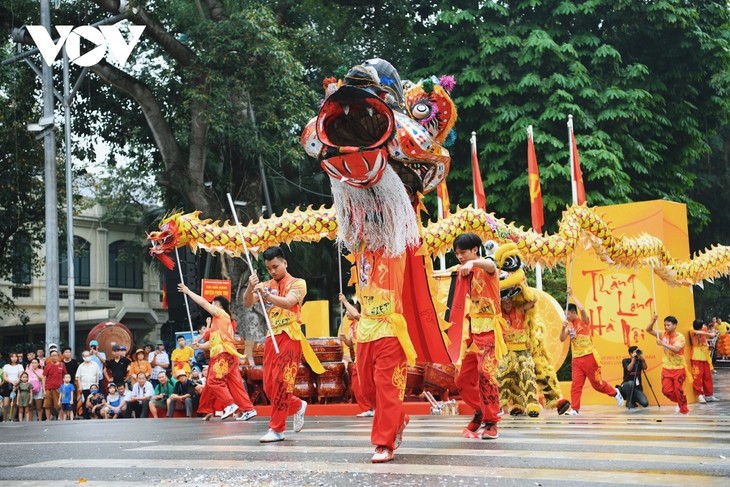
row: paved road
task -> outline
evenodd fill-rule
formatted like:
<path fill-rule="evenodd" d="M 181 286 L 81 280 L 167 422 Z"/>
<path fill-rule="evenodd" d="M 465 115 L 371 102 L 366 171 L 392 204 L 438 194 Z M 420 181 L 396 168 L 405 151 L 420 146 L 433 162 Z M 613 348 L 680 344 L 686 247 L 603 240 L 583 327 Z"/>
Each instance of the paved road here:
<path fill-rule="evenodd" d="M 150 420 L 90 421 L 39 423 L 7 423 L 0 426 L 0 487 L 50 485 L 126 486 L 147 485 L 246 486 L 449 486 L 494 485 L 521 486 L 596 486 L 600 485 L 727 486 L 730 469 L 730 370 L 726 369 L 717 373 L 718 395 L 727 400 L 707 405 L 690 405 L 690 416 L 675 415 L 673 407 L 651 408 L 633 413 L 607 406 L 585 407 L 579 417 L 560 417 L 552 413 L 539 418 L 505 418 L 501 423 L 499 440 L 463 439 L 460 433 L 468 418 L 464 416 L 414 416 L 393 462 L 376 466 L 368 462 L 373 450 L 369 443 L 370 419 L 345 417 L 309 418 L 302 433 L 287 433 L 286 442 L 262 446 L 257 439 L 267 430 L 267 418 L 258 417 L 248 423 L 190 420 Z"/>

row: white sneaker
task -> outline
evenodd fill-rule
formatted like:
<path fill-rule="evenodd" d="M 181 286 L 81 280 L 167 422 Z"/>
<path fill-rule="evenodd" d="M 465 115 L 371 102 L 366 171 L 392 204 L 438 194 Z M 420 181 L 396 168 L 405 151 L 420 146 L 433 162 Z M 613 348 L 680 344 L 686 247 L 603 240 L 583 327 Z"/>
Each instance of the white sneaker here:
<path fill-rule="evenodd" d="M 295 414 L 293 420 L 293 428 L 294 432 L 300 432 L 304 425 L 305 414 L 307 406 L 307 402 L 302 400 L 302 404 L 299 410 Z"/>
<path fill-rule="evenodd" d="M 356 415 L 356 417 L 374 417 L 374 413 L 375 413 L 374 409 L 370 409 L 362 412 Z"/>
<path fill-rule="evenodd" d="M 707 400 L 706 400 L 705 396 L 700 394 L 698 397 L 698 402 L 701 404 L 706 404 Z"/>
<path fill-rule="evenodd" d="M 679 414 L 680 412 L 680 407 L 677 405 L 675 408 L 675 413 Z"/>
<path fill-rule="evenodd" d="M 283 433 L 279 433 L 270 428 L 266 434 L 260 439 L 260 443 L 269 443 L 283 441 L 285 438 Z"/>
<path fill-rule="evenodd" d="M 247 411 L 240 415 L 240 416 L 236 417 L 236 421 L 247 421 L 252 418 L 257 416 L 257 411 L 254 409 Z"/>
<path fill-rule="evenodd" d="M 715 396 L 714 395 L 706 397 L 706 401 L 709 402 L 717 402 L 721 400 Z"/>
<path fill-rule="evenodd" d="M 225 408 L 221 417 L 221 420 L 224 420 L 229 417 L 238 410 L 238 406 L 234 403 L 229 405 Z"/>
<path fill-rule="evenodd" d="M 614 397 L 616 401 L 618 406 L 621 407 L 624 405 L 624 399 L 618 387 L 615 388 L 616 394 Z"/>
<path fill-rule="evenodd" d="M 574 416 L 579 415 L 579 413 L 578 411 L 571 408 L 566 412 L 563 414 L 569 416 Z"/>

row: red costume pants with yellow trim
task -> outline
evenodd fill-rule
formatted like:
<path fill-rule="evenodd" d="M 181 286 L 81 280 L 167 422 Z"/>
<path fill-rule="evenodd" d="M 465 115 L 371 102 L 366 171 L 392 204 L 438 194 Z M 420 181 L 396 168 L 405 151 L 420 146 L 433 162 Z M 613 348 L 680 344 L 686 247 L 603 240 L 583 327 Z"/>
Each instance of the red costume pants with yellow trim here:
<path fill-rule="evenodd" d="M 396 337 L 386 337 L 370 342 L 359 342 L 357 346 L 358 355 L 356 364 L 363 404 L 368 405 L 374 405 L 375 411 L 371 433 L 371 444 L 378 446 L 382 446 L 393 450 L 395 437 L 400 426 L 405 420 L 405 412 L 403 406 L 407 374 L 406 356 L 399 341 Z"/>
<path fill-rule="evenodd" d="M 360 383 L 357 367 L 357 362 L 354 362 L 351 371 L 351 375 L 350 379 L 351 383 L 351 390 L 359 407 L 360 407 L 362 411 L 367 411 L 375 407 L 369 404 L 363 396 L 361 388 Z"/>
<path fill-rule="evenodd" d="M 588 379 L 594 389 L 612 397 L 616 396 L 616 389 L 602 379 L 601 372 L 601 368 L 595 360 L 593 353 L 572 359 L 571 405 L 574 410 L 579 411 L 582 392 L 586 378 Z"/>
<path fill-rule="evenodd" d="M 693 377 L 693 388 L 698 395 L 714 396 L 713 380 L 710 365 L 706 360 L 701 361 L 697 360 L 691 360 L 691 369 Z"/>
<path fill-rule="evenodd" d="M 688 413 L 688 404 L 687 399 L 684 393 L 683 387 L 686 380 L 686 373 L 685 369 L 668 369 L 662 368 L 662 393 L 669 399 L 678 405 L 681 413 L 686 414 Z"/>
<path fill-rule="evenodd" d="M 255 409 L 244 387 L 239 365 L 239 358 L 224 351 L 214 357 L 210 361 L 205 385 L 201 394 L 197 412 L 207 414 L 222 410 L 227 406 L 234 403 L 243 411 Z"/>
<path fill-rule="evenodd" d="M 277 354 L 271 341 L 271 337 L 266 338 L 264 346 L 264 374 L 263 381 L 264 391 L 271 404 L 272 409 L 269 427 L 279 433 L 285 431 L 287 417 L 297 412 L 301 408 L 302 400 L 293 394 L 297 372 L 300 364 L 302 352 L 301 343 L 297 340 L 292 340 L 285 332 L 275 335 L 280 353 Z"/>
<path fill-rule="evenodd" d="M 481 411 L 483 421 L 487 423 L 498 423 L 501 419 L 498 415 L 500 408 L 499 388 L 496 378 L 498 367 L 498 362 L 495 355 L 495 342 L 494 331 L 471 335 L 471 339 L 479 348 L 481 352 L 468 352 L 462 361 L 460 370 L 455 382 L 460 391 L 461 397 L 466 403 L 476 411 Z"/>

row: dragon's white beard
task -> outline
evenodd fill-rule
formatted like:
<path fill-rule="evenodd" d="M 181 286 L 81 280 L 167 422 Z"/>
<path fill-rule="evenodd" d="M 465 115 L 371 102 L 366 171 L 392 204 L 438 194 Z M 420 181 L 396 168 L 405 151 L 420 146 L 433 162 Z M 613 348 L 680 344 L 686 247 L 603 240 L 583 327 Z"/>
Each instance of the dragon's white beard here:
<path fill-rule="evenodd" d="M 381 180 L 373 187 L 366 189 L 355 188 L 330 177 L 338 224 L 338 233 L 337 240 L 352 252 L 361 251 L 363 243 L 366 250 L 374 251 L 382 250 L 386 256 L 398 256 L 404 253 L 407 247 L 420 245 L 419 229 L 415 211 L 412 206 L 403 183 L 392 168 L 388 165 Z"/>

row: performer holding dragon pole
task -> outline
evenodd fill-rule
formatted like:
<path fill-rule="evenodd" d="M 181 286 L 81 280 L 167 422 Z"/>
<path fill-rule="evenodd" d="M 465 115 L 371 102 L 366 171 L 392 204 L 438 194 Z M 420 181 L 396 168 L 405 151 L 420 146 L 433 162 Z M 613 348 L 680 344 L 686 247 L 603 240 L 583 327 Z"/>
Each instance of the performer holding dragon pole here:
<path fill-rule="evenodd" d="M 205 421 L 210 420 L 215 410 L 223 410 L 223 415 L 221 419 L 225 419 L 240 409 L 244 413 L 236 418 L 246 421 L 256 416 L 257 412 L 244 388 L 239 369 L 239 359 L 244 356 L 237 352 L 234 340 L 234 330 L 232 326 L 230 315 L 230 304 L 227 298 L 217 295 L 210 304 L 206 299 L 191 291 L 185 284 L 179 283 L 178 290 L 187 295 L 197 304 L 212 316 L 211 325 L 205 335 L 205 344 L 195 344 L 195 348 L 210 349 L 210 360 L 206 383 L 201 395 L 198 407 L 198 412 L 206 414 Z"/>
<path fill-rule="evenodd" d="M 266 338 L 264 346 L 264 390 L 272 405 L 272 410 L 268 432 L 260 439 L 260 443 L 283 442 L 287 416 L 294 415 L 293 428 L 296 433 L 303 428 L 307 402 L 293 395 L 296 376 L 303 353 L 311 369 L 320 375 L 324 370 L 301 330 L 301 308 L 307 291 L 306 282 L 289 274 L 284 253 L 280 247 L 273 247 L 265 251 L 263 255 L 271 280 L 261 283 L 255 273 L 250 276 L 248 286 L 244 294 L 244 306 L 250 307 L 255 304 L 256 292 L 261 292 L 266 305 L 274 335 Z M 276 340 L 280 353 L 275 352 L 272 340 Z"/>

